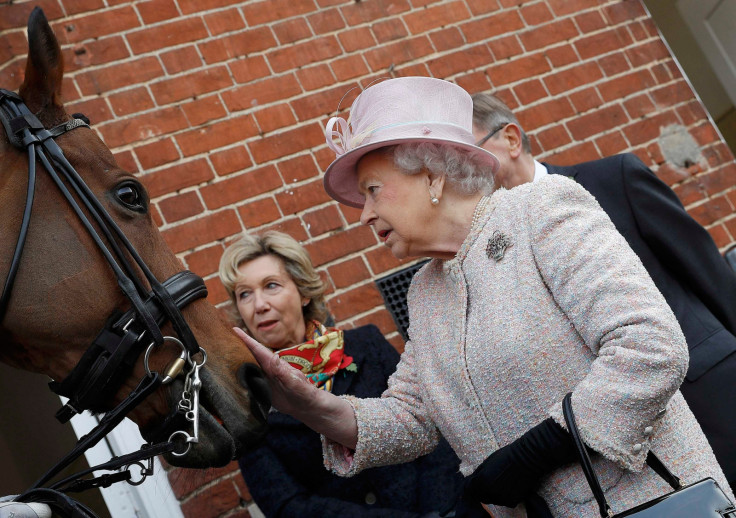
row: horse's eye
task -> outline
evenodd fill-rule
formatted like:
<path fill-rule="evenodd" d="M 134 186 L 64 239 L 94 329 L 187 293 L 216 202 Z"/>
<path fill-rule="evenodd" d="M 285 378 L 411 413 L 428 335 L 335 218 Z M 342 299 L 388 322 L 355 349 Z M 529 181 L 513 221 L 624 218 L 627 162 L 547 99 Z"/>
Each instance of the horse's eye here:
<path fill-rule="evenodd" d="M 142 212 L 146 210 L 145 198 L 140 189 L 140 187 L 132 183 L 126 183 L 117 187 L 115 194 L 116 198 L 127 208 L 135 211 Z"/>

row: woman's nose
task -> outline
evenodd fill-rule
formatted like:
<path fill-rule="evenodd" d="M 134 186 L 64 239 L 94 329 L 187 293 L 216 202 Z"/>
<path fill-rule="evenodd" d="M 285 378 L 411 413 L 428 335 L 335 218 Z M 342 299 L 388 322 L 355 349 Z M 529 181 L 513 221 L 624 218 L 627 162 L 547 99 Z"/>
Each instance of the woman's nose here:
<path fill-rule="evenodd" d="M 373 212 L 372 203 L 367 196 L 366 201 L 364 205 L 361 213 L 360 220 L 361 224 L 366 225 L 370 225 L 375 221 L 376 217 L 374 210 Z"/>
<path fill-rule="evenodd" d="M 259 312 L 267 310 L 270 306 L 266 297 L 261 293 L 257 291 L 254 294 L 254 304 L 255 310 Z"/>

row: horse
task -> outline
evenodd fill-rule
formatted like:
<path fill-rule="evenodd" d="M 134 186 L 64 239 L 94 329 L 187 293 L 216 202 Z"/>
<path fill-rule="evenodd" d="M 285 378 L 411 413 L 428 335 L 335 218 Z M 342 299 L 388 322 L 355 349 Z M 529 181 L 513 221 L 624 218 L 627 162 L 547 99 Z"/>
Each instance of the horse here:
<path fill-rule="evenodd" d="M 51 377 L 53 390 L 71 398 L 58 417 L 63 420 L 84 409 L 105 414 L 123 406 L 148 442 L 159 441 L 177 421 L 191 428 L 174 432 L 168 440 L 180 445 L 165 450 L 165 460 L 176 467 L 205 468 L 222 466 L 237 458 L 243 447 L 262 437 L 270 404 L 267 385 L 252 356 L 217 310 L 203 298 L 207 292 L 202 279 L 187 271 L 168 248 L 152 218 L 148 194 L 136 176 L 121 169 L 110 152 L 81 114 L 68 114 L 60 97 L 64 67 L 60 46 L 42 10 L 36 7 L 28 18 L 28 55 L 24 79 L 17 93 L 1 91 L 5 132 L 0 131 L 0 281 L 6 279 L 0 311 L 0 362 Z M 142 380 L 156 380 L 148 385 L 146 399 L 140 398 Z M 51 174 L 54 167 L 67 175 L 60 183 Z M 127 352 L 122 356 L 112 338 L 122 341 Z M 36 155 L 42 163 L 35 178 Z M 97 352 L 90 357 L 90 344 L 96 344 Z M 58 148 L 58 156 L 50 157 L 51 148 Z M 135 393 L 137 407 L 129 402 Z M 183 414 L 187 419 L 172 419 Z"/>

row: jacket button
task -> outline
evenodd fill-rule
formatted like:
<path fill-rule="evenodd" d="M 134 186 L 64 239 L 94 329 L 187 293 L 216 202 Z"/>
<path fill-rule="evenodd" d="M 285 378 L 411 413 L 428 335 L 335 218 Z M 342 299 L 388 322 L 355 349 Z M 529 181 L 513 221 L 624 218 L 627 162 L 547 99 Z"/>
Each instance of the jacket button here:
<path fill-rule="evenodd" d="M 639 453 L 642 449 L 642 445 L 638 443 L 633 445 L 632 450 L 635 453 Z"/>
<path fill-rule="evenodd" d="M 648 437 L 652 435 L 653 431 L 653 427 L 652 426 L 648 426 L 644 428 L 643 434 L 647 437 Z"/>
<path fill-rule="evenodd" d="M 372 505 L 376 503 L 377 499 L 374 493 L 370 492 L 366 494 L 365 499 L 365 503 L 369 505 Z"/>
<path fill-rule="evenodd" d="M 667 410 L 666 407 L 658 411 L 658 412 L 655 417 L 657 419 L 659 419 L 663 417 Z"/>

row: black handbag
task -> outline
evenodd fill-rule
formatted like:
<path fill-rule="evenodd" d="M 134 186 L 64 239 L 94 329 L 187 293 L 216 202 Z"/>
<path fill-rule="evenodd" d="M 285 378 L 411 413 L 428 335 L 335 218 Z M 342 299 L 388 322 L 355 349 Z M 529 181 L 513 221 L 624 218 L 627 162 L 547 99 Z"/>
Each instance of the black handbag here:
<path fill-rule="evenodd" d="M 621 518 L 625 517 L 648 518 L 736 518 L 736 509 L 714 479 L 709 477 L 684 487 L 678 478 L 670 472 L 662 462 L 650 450 L 646 460 L 647 464 L 672 487 L 674 491 L 615 515 L 609 506 L 592 465 L 586 448 L 579 435 L 572 408 L 571 398 L 572 394 L 568 393 L 563 400 L 563 414 L 569 431 L 574 439 L 582 469 L 599 507 L 602 518 Z"/>

